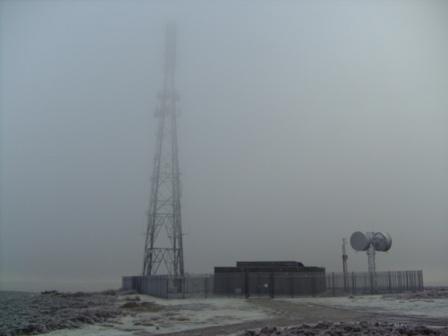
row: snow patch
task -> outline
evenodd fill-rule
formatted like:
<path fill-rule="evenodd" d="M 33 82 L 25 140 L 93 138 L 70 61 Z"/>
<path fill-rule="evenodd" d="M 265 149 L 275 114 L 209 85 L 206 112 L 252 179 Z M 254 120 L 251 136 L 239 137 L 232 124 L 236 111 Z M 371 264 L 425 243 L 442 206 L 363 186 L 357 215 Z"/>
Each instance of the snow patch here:
<path fill-rule="evenodd" d="M 235 324 L 250 321 L 266 319 L 268 315 L 267 311 L 243 299 L 237 298 L 209 298 L 165 300 L 143 295 L 139 295 L 141 302 L 152 302 L 163 307 L 160 311 L 154 312 L 137 312 L 131 315 L 126 316 L 114 319 L 102 325 L 86 326 L 80 329 L 64 330 L 55 331 L 48 334 L 50 336 L 98 336 L 133 335 L 143 332 L 154 334 L 159 334 L 183 331 L 207 327 Z M 119 299 L 119 304 L 126 302 L 126 296 Z"/>

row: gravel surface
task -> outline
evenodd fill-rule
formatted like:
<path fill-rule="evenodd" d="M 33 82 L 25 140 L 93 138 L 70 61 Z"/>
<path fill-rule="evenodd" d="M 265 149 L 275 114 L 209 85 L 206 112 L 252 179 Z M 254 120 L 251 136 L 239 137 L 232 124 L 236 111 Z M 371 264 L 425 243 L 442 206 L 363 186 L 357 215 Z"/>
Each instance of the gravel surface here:
<path fill-rule="evenodd" d="M 298 326 L 288 327 L 266 327 L 254 330 L 247 330 L 239 334 L 241 336 L 268 336 L 272 335 L 285 336 L 301 335 L 308 336 L 317 336 L 324 335 L 328 336 L 363 335 L 381 335 L 402 336 L 406 335 L 413 336 L 423 335 L 448 336 L 448 328 L 429 328 L 425 326 L 412 326 L 382 322 L 371 322 L 364 321 L 360 322 L 341 322 L 335 323 L 325 322 L 321 322 L 313 325 L 309 324 L 303 324 Z"/>
<path fill-rule="evenodd" d="M 396 294 L 391 294 L 383 295 L 384 299 L 393 298 L 391 299 L 410 300 L 427 300 L 440 299 L 444 299 L 448 298 L 448 288 L 444 287 L 440 287 L 438 288 L 431 288 L 416 292 L 408 292 Z"/>

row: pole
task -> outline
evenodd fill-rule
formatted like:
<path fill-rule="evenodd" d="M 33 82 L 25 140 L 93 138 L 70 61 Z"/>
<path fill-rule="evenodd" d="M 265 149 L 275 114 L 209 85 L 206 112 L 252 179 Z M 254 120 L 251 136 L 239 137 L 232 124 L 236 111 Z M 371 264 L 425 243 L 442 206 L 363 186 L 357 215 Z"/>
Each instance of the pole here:
<path fill-rule="evenodd" d="M 342 241 L 342 253 L 343 271 L 344 290 L 344 292 L 347 292 L 348 290 L 348 269 L 347 262 L 348 256 L 346 252 L 346 245 L 347 243 L 346 238 L 343 238 Z"/>

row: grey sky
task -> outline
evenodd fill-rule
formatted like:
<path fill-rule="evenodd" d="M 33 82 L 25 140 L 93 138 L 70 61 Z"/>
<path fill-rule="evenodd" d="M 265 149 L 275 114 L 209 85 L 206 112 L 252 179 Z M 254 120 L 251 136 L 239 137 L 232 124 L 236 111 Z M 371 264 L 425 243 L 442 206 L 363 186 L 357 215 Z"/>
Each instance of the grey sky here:
<path fill-rule="evenodd" d="M 378 269 L 423 269 L 426 283 L 448 284 L 448 132 L 447 5 L 442 1 L 201 1 L 0 1 L 0 57 L 1 167 L 0 286 L 7 289 L 84 288 L 118 287 L 120 275 L 140 273 L 155 140 L 155 99 L 161 86 L 164 23 L 175 19 L 179 29 L 179 54 L 177 78 L 181 115 L 179 121 L 185 260 L 188 272 L 211 272 L 214 265 L 231 265 L 237 260 L 295 260 L 340 272 L 340 239 L 355 230 L 390 231 L 394 241 L 390 253 L 378 255 Z M 349 252 L 349 269 L 366 270 L 367 263 L 365 254 Z"/>

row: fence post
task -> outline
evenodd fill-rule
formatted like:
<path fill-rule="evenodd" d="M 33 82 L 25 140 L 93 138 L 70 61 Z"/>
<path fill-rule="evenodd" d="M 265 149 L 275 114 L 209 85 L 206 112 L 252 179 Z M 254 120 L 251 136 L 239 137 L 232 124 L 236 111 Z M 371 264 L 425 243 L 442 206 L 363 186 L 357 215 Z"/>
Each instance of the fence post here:
<path fill-rule="evenodd" d="M 332 291 L 332 295 L 335 296 L 335 275 L 333 271 L 331 277 Z"/>
<path fill-rule="evenodd" d="M 185 276 L 182 276 L 180 279 L 182 294 L 182 296 L 185 300 L 186 294 L 186 280 Z"/>
<path fill-rule="evenodd" d="M 168 300 L 169 296 L 169 282 L 168 278 L 165 278 L 166 290 L 166 297 Z"/>
<path fill-rule="evenodd" d="M 424 282 L 423 275 L 423 271 L 420 270 L 419 273 L 419 289 L 422 290 L 424 289 Z"/>
<path fill-rule="evenodd" d="M 356 293 L 356 283 L 355 274 L 356 273 L 352 272 L 352 294 L 355 295 Z"/>
<path fill-rule="evenodd" d="M 413 290 L 415 293 L 417 289 L 416 286 L 416 273 L 414 270 L 412 273 L 412 284 Z"/>
<path fill-rule="evenodd" d="M 272 271 L 270 274 L 270 289 L 269 287 L 270 291 L 270 297 L 273 298 L 274 298 L 275 294 L 275 285 L 274 274 Z"/>
<path fill-rule="evenodd" d="M 389 270 L 388 275 L 388 289 L 390 293 L 392 290 L 391 276 L 391 272 Z"/>
<path fill-rule="evenodd" d="M 290 292 L 292 299 L 294 296 L 294 279 L 295 275 L 294 274 L 290 276 Z"/>
<path fill-rule="evenodd" d="M 244 271 L 243 282 L 244 282 L 243 285 L 245 286 L 243 286 L 246 299 L 249 298 L 250 295 L 249 290 L 249 281 L 248 276 L 249 274 L 247 270 Z"/>

